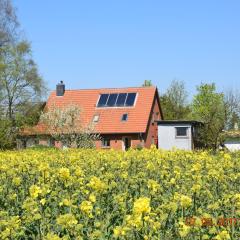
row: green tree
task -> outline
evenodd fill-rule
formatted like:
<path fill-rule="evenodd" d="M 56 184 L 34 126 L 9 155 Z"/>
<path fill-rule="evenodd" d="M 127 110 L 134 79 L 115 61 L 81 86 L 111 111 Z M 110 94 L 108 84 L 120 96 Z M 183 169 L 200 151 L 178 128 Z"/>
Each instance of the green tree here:
<path fill-rule="evenodd" d="M 231 130 L 240 125 L 240 94 L 238 91 L 230 90 L 229 90 L 224 93 L 225 111 L 225 129 L 227 130 Z"/>
<path fill-rule="evenodd" d="M 15 140 L 18 128 L 23 124 L 32 123 L 39 117 L 39 113 L 36 112 L 35 103 L 39 101 L 43 95 L 45 89 L 43 81 L 38 72 L 37 66 L 32 59 L 31 52 L 31 48 L 28 42 L 22 40 L 21 31 L 14 7 L 11 0 L 0 0 L 0 132 L 1 130 L 0 139 L 0 148 L 13 145 Z M 4 142 L 12 143 L 10 144 L 5 144 Z"/>
<path fill-rule="evenodd" d="M 163 112 L 164 116 L 164 119 L 169 120 L 180 120 L 189 118 L 190 108 L 187 101 L 188 95 L 187 91 L 186 91 L 184 82 L 182 81 L 173 80 L 166 93 L 160 96 L 160 99 Z"/>
<path fill-rule="evenodd" d="M 11 131 L 12 127 L 12 126 L 11 122 L 7 119 L 0 119 L 0 149 L 10 149 L 14 147 L 14 142 L 16 137 L 16 133 Z"/>
<path fill-rule="evenodd" d="M 39 102 L 44 93 L 45 88 L 44 83 L 38 72 L 37 66 L 32 59 L 30 45 L 26 42 L 21 42 L 17 44 L 11 44 L 5 45 L 0 48 L 1 53 L 0 56 L 0 101 L 1 121 L 2 127 L 8 127 L 9 129 L 3 132 L 5 135 L 0 136 L 8 142 L 12 141 L 12 145 L 14 145 L 18 129 L 24 124 L 28 123 L 32 117 L 29 113 L 30 112 L 34 113 L 33 108 L 35 102 Z M 3 147 L 7 147 L 4 143 Z M 0 145 L 1 147 L 1 140 Z"/>
<path fill-rule="evenodd" d="M 197 94 L 194 96 L 192 106 L 192 117 L 196 120 L 201 121 L 203 124 L 202 128 L 199 133 L 199 139 L 203 146 L 208 148 L 217 149 L 217 148 L 221 141 L 221 133 L 224 128 L 225 124 L 225 114 L 224 95 L 223 93 L 219 93 L 216 91 L 216 87 L 214 83 L 210 84 L 202 84 L 197 87 Z"/>
<path fill-rule="evenodd" d="M 22 112 L 25 106 L 29 103 L 39 101 L 44 91 L 44 83 L 38 72 L 37 66 L 32 59 L 30 45 L 25 42 L 20 42 L 15 46 L 11 45 L 7 45 L 1 48 L 0 71 L 0 94 L 2 97 L 1 105 L 5 112 L 5 116 L 9 119 L 14 123 L 15 117 L 17 113 Z"/>
<path fill-rule="evenodd" d="M 144 80 L 144 84 L 143 82 L 142 86 L 145 87 L 153 86 L 152 82 L 150 81 L 152 80 Z"/>
<path fill-rule="evenodd" d="M 18 31 L 19 25 L 16 14 L 15 15 L 15 10 L 10 0 L 0 0 L 0 47 L 6 44 L 12 43 L 16 41 L 19 36 Z"/>

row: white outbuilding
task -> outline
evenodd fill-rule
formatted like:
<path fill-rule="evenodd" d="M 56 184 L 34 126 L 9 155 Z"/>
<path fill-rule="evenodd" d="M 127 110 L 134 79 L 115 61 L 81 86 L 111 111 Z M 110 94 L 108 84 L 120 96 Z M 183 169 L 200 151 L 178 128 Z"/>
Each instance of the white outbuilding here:
<path fill-rule="evenodd" d="M 233 152 L 234 151 L 239 151 L 240 149 L 240 132 L 237 128 L 236 130 L 226 131 L 223 132 L 224 140 L 224 147 L 228 149 L 228 150 Z"/>
<path fill-rule="evenodd" d="M 197 145 L 197 139 L 198 129 L 200 125 L 201 127 L 201 123 L 196 121 L 188 121 L 182 120 L 184 121 L 172 120 L 161 120 L 163 121 L 158 121 L 158 148 L 161 149 L 170 150 L 174 148 L 186 150 L 193 150 Z"/>

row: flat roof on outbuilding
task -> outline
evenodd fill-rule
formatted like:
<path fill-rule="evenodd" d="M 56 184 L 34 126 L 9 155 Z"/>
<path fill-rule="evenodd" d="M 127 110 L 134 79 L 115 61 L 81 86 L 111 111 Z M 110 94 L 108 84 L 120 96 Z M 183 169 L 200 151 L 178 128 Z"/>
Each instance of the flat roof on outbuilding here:
<path fill-rule="evenodd" d="M 190 120 L 158 120 L 160 121 L 156 121 L 158 125 L 174 124 L 185 124 L 198 125 L 202 125 L 203 123 L 198 121 Z"/>

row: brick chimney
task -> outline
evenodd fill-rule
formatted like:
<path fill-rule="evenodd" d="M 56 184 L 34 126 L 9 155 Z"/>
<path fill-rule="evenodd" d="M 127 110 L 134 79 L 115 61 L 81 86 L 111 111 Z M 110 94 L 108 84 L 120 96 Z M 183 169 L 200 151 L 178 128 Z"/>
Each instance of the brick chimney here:
<path fill-rule="evenodd" d="M 61 82 L 60 80 L 60 84 L 59 82 L 56 86 L 56 95 L 59 96 L 63 96 L 65 92 L 65 85 L 62 80 Z"/>

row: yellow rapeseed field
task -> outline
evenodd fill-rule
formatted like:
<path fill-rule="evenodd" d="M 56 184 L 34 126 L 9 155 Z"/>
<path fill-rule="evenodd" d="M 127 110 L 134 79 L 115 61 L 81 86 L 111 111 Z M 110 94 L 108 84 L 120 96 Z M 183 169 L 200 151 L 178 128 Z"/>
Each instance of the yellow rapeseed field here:
<path fill-rule="evenodd" d="M 206 151 L 197 152 L 179 151 L 160 151 L 153 147 L 149 150 L 131 150 L 127 152 L 113 151 L 81 150 L 71 149 L 67 150 L 47 149 L 0 152 L 0 239 L 42 239 L 46 240 L 73 239 L 96 239 L 100 240 L 109 239 L 141 240 L 202 239 L 214 239 L 219 240 L 240 239 L 240 154 L 236 153 L 232 154 L 221 152 L 217 154 L 211 154 Z"/>

